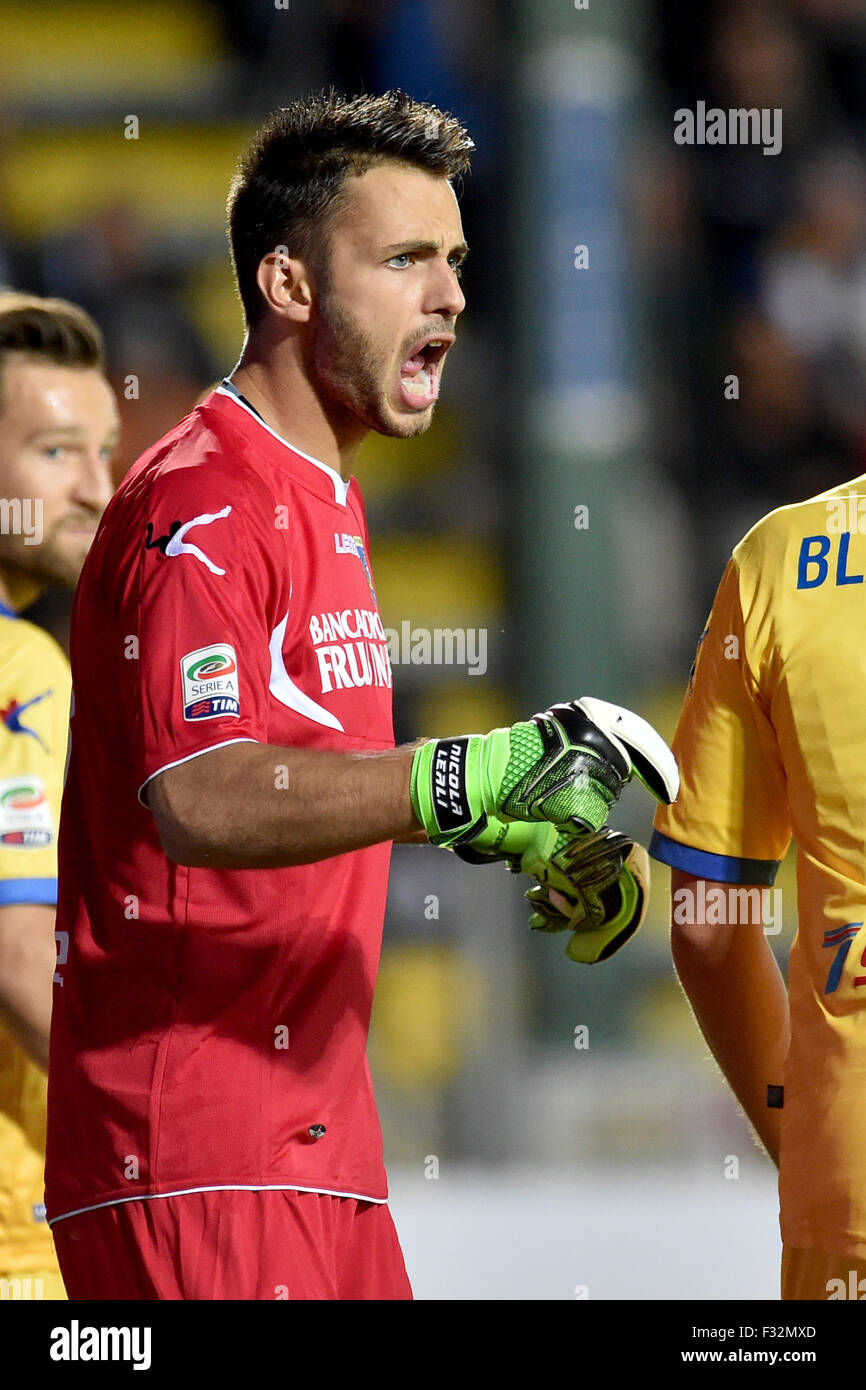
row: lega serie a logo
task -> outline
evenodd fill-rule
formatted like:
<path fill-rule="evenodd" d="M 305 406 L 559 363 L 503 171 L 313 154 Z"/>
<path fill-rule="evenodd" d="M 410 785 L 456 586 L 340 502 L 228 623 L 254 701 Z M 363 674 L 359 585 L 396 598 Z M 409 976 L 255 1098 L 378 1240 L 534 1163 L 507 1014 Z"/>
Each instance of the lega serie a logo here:
<path fill-rule="evenodd" d="M 219 643 L 187 653 L 180 662 L 182 680 L 183 716 L 186 721 L 199 721 L 217 717 L 232 716 L 239 717 L 240 712 L 237 658 L 233 647 L 225 643 Z"/>
<path fill-rule="evenodd" d="M 19 778 L 0 780 L 0 845 L 11 848 L 36 848 L 52 843 L 53 829 L 49 804 L 41 780 L 35 777 Z"/>
<path fill-rule="evenodd" d="M 44 791 L 32 782 L 22 782 L 4 792 L 0 796 L 0 804 L 5 808 L 10 808 L 18 810 L 29 810 L 41 804 L 45 799 Z"/>

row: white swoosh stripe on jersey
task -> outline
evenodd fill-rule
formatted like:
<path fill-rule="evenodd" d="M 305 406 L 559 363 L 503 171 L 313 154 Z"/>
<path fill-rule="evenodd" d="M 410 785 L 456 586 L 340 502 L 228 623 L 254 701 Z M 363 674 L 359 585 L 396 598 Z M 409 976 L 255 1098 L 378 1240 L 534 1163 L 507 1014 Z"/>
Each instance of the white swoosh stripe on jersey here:
<path fill-rule="evenodd" d="M 284 705 L 320 724 L 344 732 L 343 726 L 337 717 L 328 710 L 311 699 L 292 682 L 285 668 L 282 651 L 282 645 L 289 616 L 287 611 L 286 616 L 273 632 L 269 644 L 271 659 L 270 693 Z"/>
<path fill-rule="evenodd" d="M 226 573 L 224 569 L 217 566 L 209 558 L 196 544 L 184 542 L 184 537 L 193 528 L 211 524 L 218 519 L 226 519 L 233 509 L 228 505 L 215 514 L 200 514 L 182 525 L 167 543 L 164 554 L 168 557 L 174 557 L 184 554 L 191 554 L 204 563 L 212 573 L 222 576 Z"/>

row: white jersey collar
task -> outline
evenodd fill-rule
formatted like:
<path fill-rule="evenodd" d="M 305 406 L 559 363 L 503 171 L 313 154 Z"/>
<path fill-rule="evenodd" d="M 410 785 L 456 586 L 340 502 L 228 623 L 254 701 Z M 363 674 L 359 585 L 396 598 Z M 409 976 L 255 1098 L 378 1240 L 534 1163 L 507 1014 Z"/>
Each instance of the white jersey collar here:
<path fill-rule="evenodd" d="M 265 430 L 288 449 L 306 460 L 327 475 L 333 484 L 335 500 L 345 508 L 350 481 L 345 479 L 334 469 L 320 460 L 306 453 L 280 435 L 266 422 L 258 411 L 245 399 L 236 386 L 229 378 L 225 378 L 216 389 L 216 393 L 232 399 Z"/>

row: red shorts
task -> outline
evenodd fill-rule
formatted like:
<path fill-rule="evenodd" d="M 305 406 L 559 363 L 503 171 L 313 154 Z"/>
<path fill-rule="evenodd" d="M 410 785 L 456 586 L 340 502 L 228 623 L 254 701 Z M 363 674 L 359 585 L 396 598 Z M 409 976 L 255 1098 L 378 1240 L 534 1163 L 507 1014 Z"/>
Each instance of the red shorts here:
<path fill-rule="evenodd" d="M 70 1300 L 405 1300 L 413 1298 L 401 1249 L 387 1204 L 292 1190 L 252 1191 L 231 1189 L 126 1201 L 59 1220 L 52 1228 L 57 1256 Z"/>

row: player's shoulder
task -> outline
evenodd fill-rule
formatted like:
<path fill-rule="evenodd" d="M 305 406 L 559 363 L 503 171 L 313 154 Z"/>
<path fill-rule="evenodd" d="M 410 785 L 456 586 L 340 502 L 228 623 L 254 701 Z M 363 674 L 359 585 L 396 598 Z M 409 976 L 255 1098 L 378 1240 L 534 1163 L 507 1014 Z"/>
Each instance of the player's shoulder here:
<path fill-rule="evenodd" d="M 137 460 L 122 482 L 115 496 L 113 510 L 144 509 L 149 511 L 162 502 L 193 514 L 218 511 L 228 505 L 238 508 L 264 509 L 273 517 L 274 501 L 271 488 L 255 467 L 245 440 L 216 402 L 216 392 L 212 392 Z"/>
<path fill-rule="evenodd" d="M 855 511 L 862 497 L 862 515 L 866 518 L 866 475 L 846 481 L 809 498 L 774 509 L 762 517 L 744 536 L 733 551 L 733 561 L 741 572 L 754 569 L 763 572 L 771 571 L 773 564 L 783 563 L 791 553 L 799 550 L 805 538 L 830 534 L 835 529 L 848 530 L 846 523 L 853 507 Z"/>
<path fill-rule="evenodd" d="M 55 639 L 41 627 L 23 618 L 0 613 L 0 672 L 6 673 L 19 670 L 24 665 L 31 672 L 68 679 L 69 665 L 66 655 Z"/>

